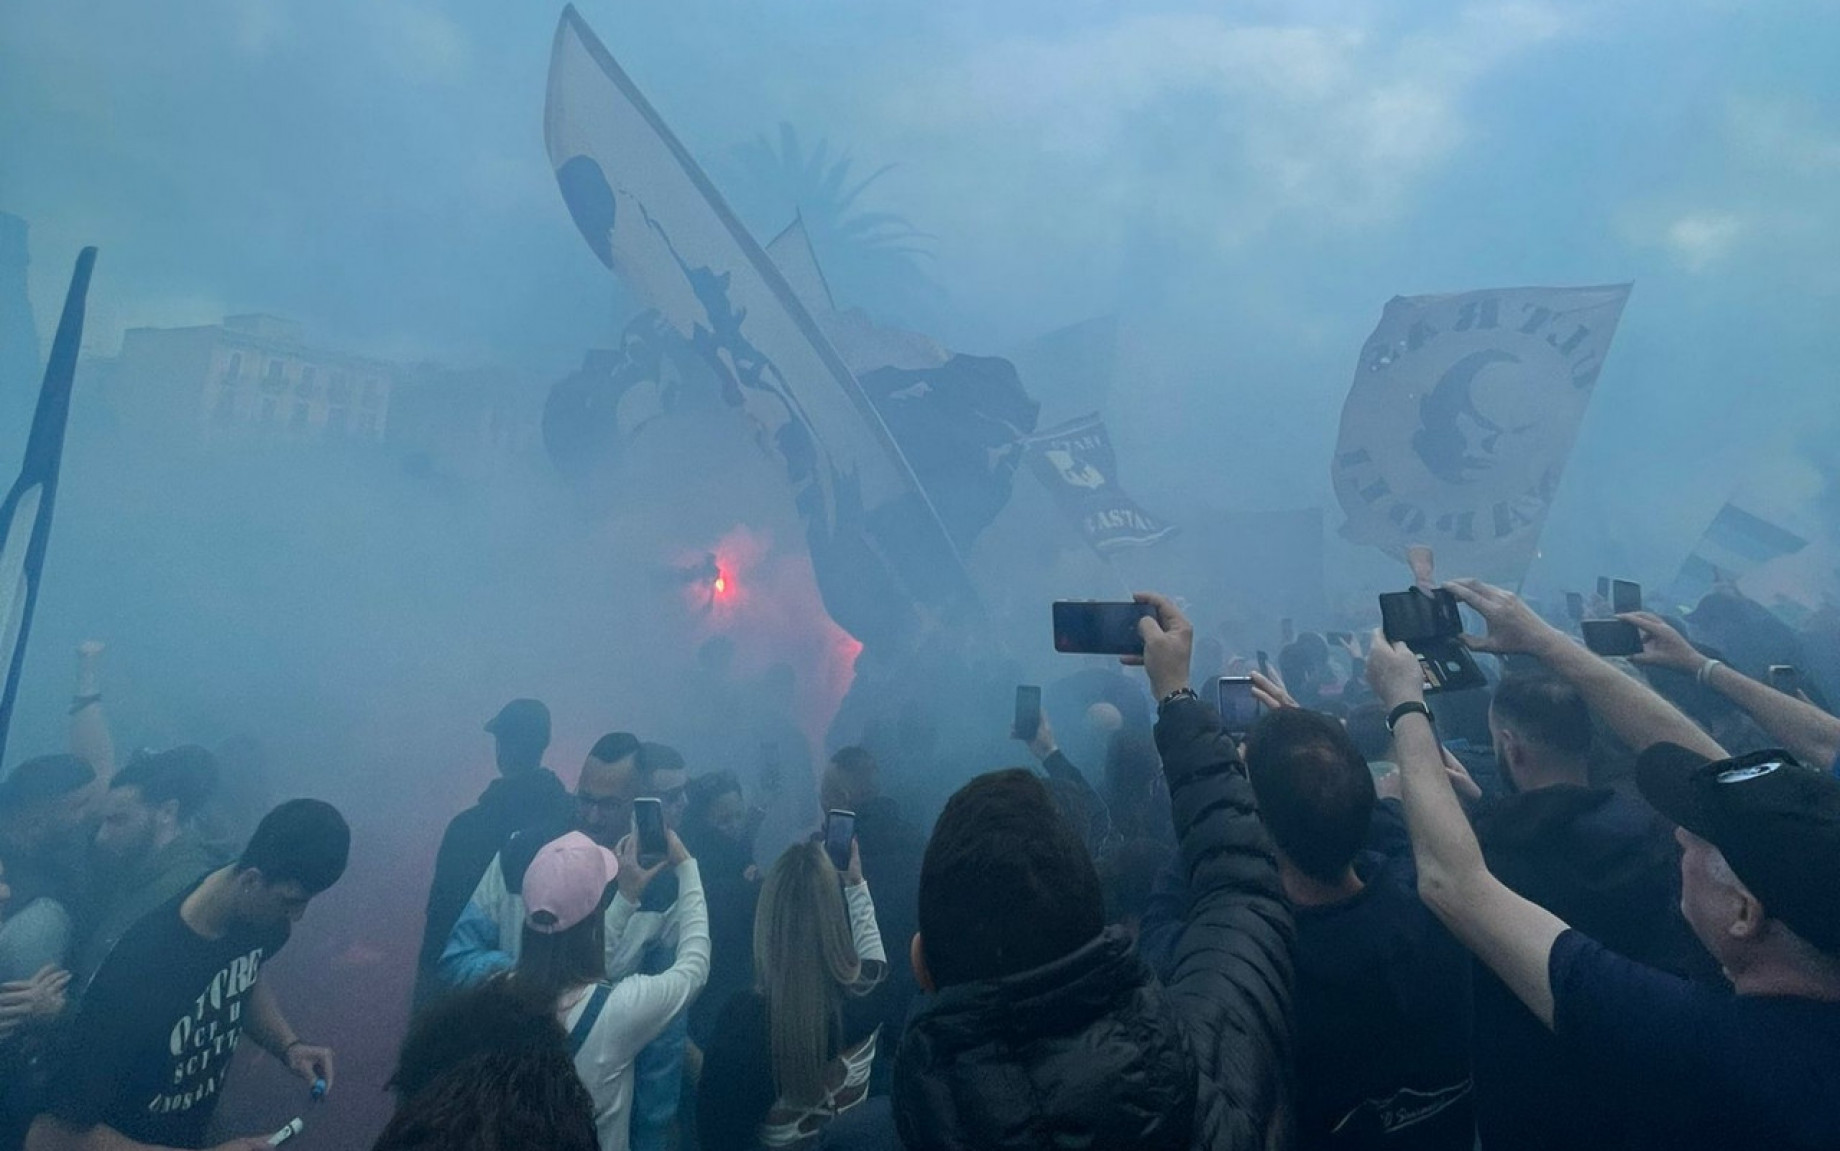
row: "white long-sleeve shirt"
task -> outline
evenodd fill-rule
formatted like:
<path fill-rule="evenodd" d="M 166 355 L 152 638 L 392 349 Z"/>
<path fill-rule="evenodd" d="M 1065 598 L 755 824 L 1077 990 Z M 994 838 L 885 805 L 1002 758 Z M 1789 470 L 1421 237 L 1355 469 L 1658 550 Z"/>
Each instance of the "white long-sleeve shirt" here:
<path fill-rule="evenodd" d="M 593 1099 L 601 1151 L 628 1151 L 633 1091 L 632 1064 L 639 1051 L 657 1037 L 703 988 L 709 974 L 710 948 L 706 902 L 696 861 L 691 859 L 676 868 L 680 893 L 673 908 L 677 925 L 676 960 L 668 970 L 654 975 L 628 975 L 615 981 L 605 1005 L 574 1060 L 576 1070 Z M 586 1009 L 596 985 L 588 984 L 565 995 L 558 1007 L 557 1018 L 571 1034 Z"/>

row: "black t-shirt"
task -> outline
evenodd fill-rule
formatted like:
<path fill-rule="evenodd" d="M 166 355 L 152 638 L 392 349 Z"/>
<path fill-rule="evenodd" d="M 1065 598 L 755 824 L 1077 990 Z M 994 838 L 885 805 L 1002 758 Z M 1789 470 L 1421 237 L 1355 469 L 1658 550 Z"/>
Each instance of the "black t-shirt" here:
<path fill-rule="evenodd" d="M 126 932 L 93 978 L 68 1037 L 68 1057 L 51 1082 L 47 1110 L 68 1124 L 85 1128 L 100 1122 L 138 1141 L 182 1148 L 202 1147 L 234 1052 L 245 1026 L 248 997 L 262 967 L 289 939 L 287 925 L 263 931 L 233 929 L 217 940 L 203 939 L 182 921 L 179 910 L 189 891 L 146 916 Z"/>
<path fill-rule="evenodd" d="M 1840 1146 L 1840 1003 L 1795 998 L 1732 995 L 1629 961 L 1575 930 L 1556 939 L 1548 963 L 1554 998 L 1554 1031 L 1570 1056 L 1604 1083 L 1629 1111 L 1629 1127 L 1638 1145 L 1679 1151 L 1769 1148 L 1773 1151 L 1830 1150 Z"/>
<path fill-rule="evenodd" d="M 1393 1151 L 1468 1151 L 1475 1143 L 1470 1071 L 1470 957 L 1418 898 L 1410 859 L 1387 860 L 1369 852 L 1358 865 L 1367 886 L 1352 899 L 1330 906 L 1296 908 L 1295 983 L 1298 1147 L 1325 1149 L 1389 1149 Z"/>

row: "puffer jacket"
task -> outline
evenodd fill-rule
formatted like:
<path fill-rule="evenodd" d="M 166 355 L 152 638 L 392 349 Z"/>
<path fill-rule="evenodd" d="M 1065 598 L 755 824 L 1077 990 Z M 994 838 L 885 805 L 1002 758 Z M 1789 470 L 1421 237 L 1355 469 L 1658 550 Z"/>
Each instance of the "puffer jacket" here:
<path fill-rule="evenodd" d="M 906 1150 L 1040 1148 L 1185 1148 L 1240 1151 L 1283 1145 L 1288 1136 L 1292 922 L 1282 898 L 1272 849 L 1258 820 L 1250 784 L 1211 706 L 1185 699 L 1166 707 L 1155 733 L 1168 780 L 1181 863 L 1192 899 L 1171 950 L 1169 977 L 1161 987 L 1115 928 L 1059 961 L 1005 979 L 948 988 L 928 1002 L 911 1022 L 898 1057 L 893 1111 Z"/>

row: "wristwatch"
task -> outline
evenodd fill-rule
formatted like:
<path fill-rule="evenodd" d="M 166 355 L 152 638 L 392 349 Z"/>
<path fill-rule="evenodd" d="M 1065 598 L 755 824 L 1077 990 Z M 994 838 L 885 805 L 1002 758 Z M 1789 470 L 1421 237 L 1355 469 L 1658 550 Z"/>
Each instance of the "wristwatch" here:
<path fill-rule="evenodd" d="M 1422 714 L 1429 723 L 1435 724 L 1435 717 L 1426 704 L 1419 700 L 1412 700 L 1403 703 L 1394 708 L 1386 718 L 1386 726 L 1390 734 L 1394 732 L 1398 723 L 1407 716 L 1414 714 Z"/>

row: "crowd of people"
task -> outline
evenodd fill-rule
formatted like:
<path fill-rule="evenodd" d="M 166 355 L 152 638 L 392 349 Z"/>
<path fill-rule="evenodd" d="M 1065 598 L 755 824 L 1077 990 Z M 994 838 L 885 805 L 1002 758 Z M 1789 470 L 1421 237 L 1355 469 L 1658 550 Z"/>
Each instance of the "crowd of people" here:
<path fill-rule="evenodd" d="M 1419 656 L 1381 634 L 1293 634 L 1274 661 L 1237 659 L 1171 600 L 1149 593 L 1137 672 L 1084 670 L 1049 688 L 1039 726 L 1009 733 L 1037 764 L 977 774 L 927 820 L 904 808 L 883 757 L 861 744 L 835 750 L 796 813 L 776 773 L 755 780 L 628 731 L 600 736 L 569 785 L 546 766 L 552 716 L 539 700 L 511 700 L 487 724 L 500 777 L 446 828 L 435 863 L 416 966 L 413 1016 L 389 1087 L 396 1102 L 378 1151 L 1133 1148 L 1207 1149 L 1837 1148 L 1840 1136 L 1840 728 L 1816 683 L 1766 683 L 1774 627 L 1724 587 L 1687 619 L 1626 612 L 1643 650 L 1628 659 L 1601 658 L 1509 591 L 1460 579 L 1443 585 L 1484 625 L 1462 642 L 1490 659 L 1487 689 L 1430 696 Z M 267 968 L 312 899 L 340 881 L 352 836 L 340 813 L 317 799 L 288 799 L 255 819 L 224 779 L 235 749 L 174 748 L 114 762 L 89 651 L 73 702 L 72 749 L 24 760 L 0 782 L 0 1145 L 47 1151 L 210 1146 L 234 1051 L 245 1036 L 320 1097 L 336 1088 L 334 1049 L 292 1028 Z M 1229 732 L 1213 704 L 1215 680 L 1244 673 L 1262 709 L 1250 730 Z M 810 830 L 777 853 L 759 851 L 761 828 L 774 819 Z M 216 1144 L 250 1151 L 272 1145 L 268 1132 Z M 846 813 L 842 843 L 824 831 Z"/>

